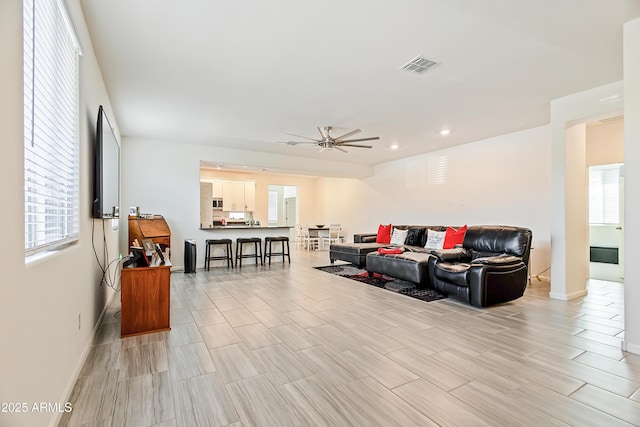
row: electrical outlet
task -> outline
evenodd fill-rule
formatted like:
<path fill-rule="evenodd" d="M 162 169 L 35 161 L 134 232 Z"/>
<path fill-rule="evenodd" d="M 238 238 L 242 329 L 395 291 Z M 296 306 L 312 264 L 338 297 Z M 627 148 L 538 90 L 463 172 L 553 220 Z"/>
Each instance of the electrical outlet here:
<path fill-rule="evenodd" d="M 77 318 L 77 322 L 78 330 L 82 329 L 81 328 L 81 313 L 78 313 Z"/>

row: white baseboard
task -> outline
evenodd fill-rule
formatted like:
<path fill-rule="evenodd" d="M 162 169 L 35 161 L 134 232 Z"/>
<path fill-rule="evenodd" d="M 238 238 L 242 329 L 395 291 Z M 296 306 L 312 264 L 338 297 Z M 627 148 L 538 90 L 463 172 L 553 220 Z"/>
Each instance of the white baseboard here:
<path fill-rule="evenodd" d="M 578 291 L 568 294 L 564 294 L 554 293 L 550 292 L 549 295 L 550 298 L 555 299 L 566 301 L 568 301 L 579 297 L 586 296 L 588 293 L 586 289 Z"/>
<path fill-rule="evenodd" d="M 624 351 L 636 354 L 640 354 L 640 345 L 630 343 L 625 340 L 623 340 L 621 344 L 621 349 Z"/>
<path fill-rule="evenodd" d="M 98 320 L 95 325 L 91 334 L 90 338 L 84 348 L 78 363 L 73 372 L 67 384 L 63 393 L 61 402 L 69 402 L 70 397 L 76 382 L 92 347 L 98 330 L 101 325 L 107 310 L 113 300 L 119 293 L 115 291 L 103 308 Z M 55 412 L 49 424 L 49 427 L 53 427 L 58 426 L 63 413 L 59 412 Z"/>

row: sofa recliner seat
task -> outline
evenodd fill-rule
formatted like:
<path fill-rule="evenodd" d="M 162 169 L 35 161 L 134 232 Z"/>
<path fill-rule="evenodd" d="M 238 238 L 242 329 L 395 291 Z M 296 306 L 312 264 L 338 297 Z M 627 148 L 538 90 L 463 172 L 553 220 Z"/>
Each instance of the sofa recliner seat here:
<path fill-rule="evenodd" d="M 515 300 L 524 294 L 528 278 L 528 265 L 532 236 L 531 231 L 527 228 L 504 226 L 475 226 L 468 228 L 461 248 L 450 250 L 433 251 L 429 266 L 430 286 L 439 291 L 475 306 L 483 307 Z"/>

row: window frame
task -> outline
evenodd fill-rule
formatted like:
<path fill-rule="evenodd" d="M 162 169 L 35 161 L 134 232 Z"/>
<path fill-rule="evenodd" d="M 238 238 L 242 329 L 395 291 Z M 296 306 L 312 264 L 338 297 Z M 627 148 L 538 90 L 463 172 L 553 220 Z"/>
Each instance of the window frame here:
<path fill-rule="evenodd" d="M 618 226 L 620 223 L 620 180 L 622 163 L 611 163 L 613 164 L 593 165 L 588 167 L 588 181 L 589 185 L 588 194 L 588 220 L 590 225 Z"/>
<path fill-rule="evenodd" d="M 81 50 L 64 2 L 60 0 L 23 0 L 24 129 L 24 177 L 25 259 L 46 251 L 55 250 L 79 240 L 80 222 L 80 62 Z"/>

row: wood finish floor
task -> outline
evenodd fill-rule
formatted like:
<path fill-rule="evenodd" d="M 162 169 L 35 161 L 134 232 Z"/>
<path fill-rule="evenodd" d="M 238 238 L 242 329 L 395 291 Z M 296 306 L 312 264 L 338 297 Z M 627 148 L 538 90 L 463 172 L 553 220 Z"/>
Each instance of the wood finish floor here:
<path fill-rule="evenodd" d="M 607 426 L 640 425 L 640 356 L 622 352 L 619 345 L 623 334 L 623 289 L 620 283 L 590 281 L 588 297 L 566 302 L 548 299 L 549 285 L 534 281 L 521 300 L 481 310 L 448 299 L 427 303 L 315 270 L 311 266 L 328 265 L 328 252 L 294 252 L 291 265 L 274 262 L 270 267 L 245 266 L 241 269 L 214 268 L 194 274 L 173 273 L 171 277 L 171 331 L 120 339 L 119 300 L 109 310 L 71 395 L 72 413 L 64 414 L 60 425 L 79 426 L 405 426 Z"/>

